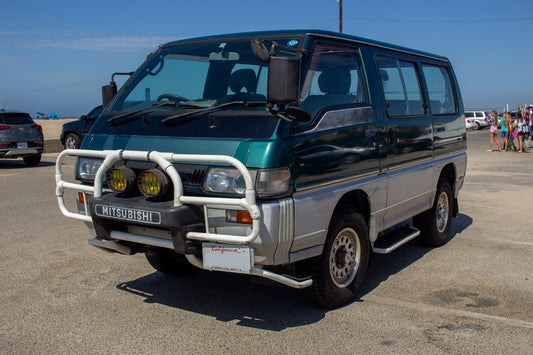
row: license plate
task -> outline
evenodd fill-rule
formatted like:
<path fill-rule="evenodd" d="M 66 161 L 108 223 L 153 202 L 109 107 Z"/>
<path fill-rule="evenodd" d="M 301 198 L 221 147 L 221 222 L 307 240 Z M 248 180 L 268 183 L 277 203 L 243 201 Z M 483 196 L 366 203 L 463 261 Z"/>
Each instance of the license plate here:
<path fill-rule="evenodd" d="M 20 149 L 27 149 L 28 147 L 28 143 L 26 142 L 17 142 L 17 148 Z"/>
<path fill-rule="evenodd" d="M 253 251 L 250 247 L 212 243 L 203 243 L 202 247 L 203 251 L 203 265 L 205 269 L 239 273 L 250 273 L 252 266 Z"/>
<path fill-rule="evenodd" d="M 153 211 L 138 209 L 121 207 L 117 207 L 97 204 L 95 207 L 95 212 L 97 216 L 115 219 L 152 224 L 161 224 L 161 213 Z"/>

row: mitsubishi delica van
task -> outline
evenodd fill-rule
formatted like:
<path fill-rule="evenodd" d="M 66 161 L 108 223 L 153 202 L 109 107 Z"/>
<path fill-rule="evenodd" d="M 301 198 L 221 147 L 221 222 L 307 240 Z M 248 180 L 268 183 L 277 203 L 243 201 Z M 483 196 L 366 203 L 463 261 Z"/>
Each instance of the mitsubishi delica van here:
<path fill-rule="evenodd" d="M 296 288 L 309 288 L 316 303 L 325 307 L 338 307 L 354 299 L 363 282 L 372 253 L 389 253 L 414 238 L 428 246 L 440 246 L 448 240 L 452 218 L 458 215 L 458 195 L 464 180 L 467 160 L 464 110 L 458 84 L 448 58 L 358 37 L 326 31 L 302 30 L 247 33 L 178 40 L 158 47 L 117 92 L 115 81 L 103 87 L 104 110 L 78 149 L 65 150 L 57 157 L 56 192 L 61 210 L 67 216 L 86 222 L 92 236 L 88 243 L 99 248 L 128 255 L 142 252 L 157 271 L 178 276 L 200 269 L 255 275 Z M 66 157 L 75 161 L 75 181 L 67 181 L 62 170 Z M 65 200 L 66 190 L 76 197 L 76 203 Z"/>

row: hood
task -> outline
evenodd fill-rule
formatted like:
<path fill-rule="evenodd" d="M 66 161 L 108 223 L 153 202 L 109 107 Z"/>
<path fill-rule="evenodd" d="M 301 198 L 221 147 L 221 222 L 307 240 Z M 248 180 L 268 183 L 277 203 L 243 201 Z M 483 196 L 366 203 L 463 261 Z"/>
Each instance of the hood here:
<path fill-rule="evenodd" d="M 245 164 L 247 160 L 251 147 L 251 141 L 239 139 L 187 138 L 152 136 L 131 136 L 109 135 L 101 135 L 91 134 L 84 139 L 81 149 L 107 150 L 116 150 L 120 149 L 124 150 L 168 152 L 178 154 L 226 155 L 234 157 Z"/>

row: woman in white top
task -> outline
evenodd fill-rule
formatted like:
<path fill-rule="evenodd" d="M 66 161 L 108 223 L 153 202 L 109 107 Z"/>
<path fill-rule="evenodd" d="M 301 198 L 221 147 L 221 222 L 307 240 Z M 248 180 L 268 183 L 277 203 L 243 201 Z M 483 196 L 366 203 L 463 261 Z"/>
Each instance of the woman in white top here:
<path fill-rule="evenodd" d="M 520 112 L 516 112 L 516 123 L 518 132 L 519 144 L 519 152 L 524 152 L 524 138 L 528 136 L 529 127 L 528 126 L 525 120 Z"/>

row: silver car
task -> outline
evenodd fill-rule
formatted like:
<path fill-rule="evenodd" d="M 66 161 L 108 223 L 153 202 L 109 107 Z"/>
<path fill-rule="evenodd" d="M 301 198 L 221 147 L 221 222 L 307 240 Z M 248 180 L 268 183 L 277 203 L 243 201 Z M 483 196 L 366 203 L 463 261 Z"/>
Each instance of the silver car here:
<path fill-rule="evenodd" d="M 0 158 L 17 158 L 22 157 L 27 166 L 36 166 L 40 161 L 44 146 L 42 127 L 34 122 L 30 115 L 26 113 L 15 111 L 10 111 L 0 110 Z"/>

